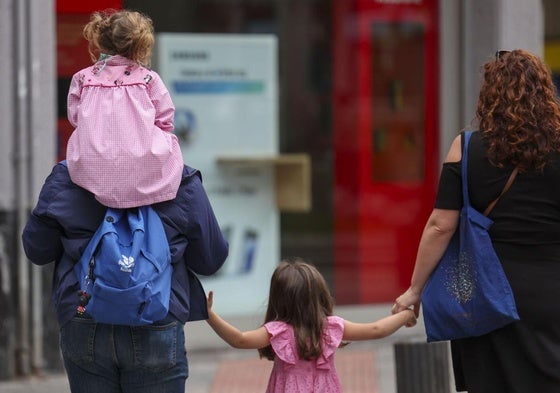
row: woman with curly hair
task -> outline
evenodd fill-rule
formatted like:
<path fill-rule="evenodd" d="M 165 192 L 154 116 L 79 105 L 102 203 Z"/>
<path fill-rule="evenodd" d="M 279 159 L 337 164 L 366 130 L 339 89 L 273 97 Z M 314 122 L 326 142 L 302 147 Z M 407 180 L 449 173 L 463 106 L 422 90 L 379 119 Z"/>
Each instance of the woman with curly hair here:
<path fill-rule="evenodd" d="M 502 196 L 489 215 L 494 223 L 489 232 L 494 247 L 513 290 L 520 320 L 481 336 L 452 341 L 453 363 L 457 390 L 472 393 L 553 393 L 560 392 L 560 306 L 556 301 L 560 296 L 560 104 L 549 68 L 536 56 L 524 50 L 498 51 L 495 58 L 485 63 L 475 119 L 479 132 L 473 132 L 469 142 L 468 173 L 469 194 L 472 205 L 481 212 L 500 194 L 513 170 L 518 167 L 519 173 L 508 191 Z M 425 285 L 442 256 L 457 227 L 463 202 L 461 187 L 461 161 L 464 133 L 460 133 L 453 142 L 443 165 L 435 207 L 428 220 L 421 238 L 409 289 L 397 298 L 393 307 L 394 312 L 413 306 L 417 315 L 420 309 L 421 295 Z"/>

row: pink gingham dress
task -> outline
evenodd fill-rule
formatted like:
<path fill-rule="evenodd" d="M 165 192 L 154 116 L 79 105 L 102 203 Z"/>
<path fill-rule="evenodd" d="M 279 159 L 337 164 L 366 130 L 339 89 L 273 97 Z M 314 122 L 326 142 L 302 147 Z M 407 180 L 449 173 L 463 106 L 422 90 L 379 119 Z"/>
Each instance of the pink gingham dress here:
<path fill-rule="evenodd" d="M 177 138 L 173 133 L 174 106 L 168 91 L 158 74 L 122 56 L 112 56 L 74 74 L 68 96 L 68 119 L 75 128 L 68 142 L 66 161 L 73 182 L 93 193 L 98 201 L 107 206 L 115 208 L 126 208 L 153 204 L 175 198 L 183 172 L 183 158 Z"/>
<path fill-rule="evenodd" d="M 327 320 L 323 336 L 323 353 L 317 360 L 308 361 L 299 359 L 293 328 L 289 324 L 279 321 L 268 322 L 264 325 L 270 335 L 271 346 L 275 354 L 275 358 L 266 393 L 341 393 L 341 387 L 334 362 L 334 354 L 342 340 L 344 329 L 344 322 L 342 318 L 335 316 L 329 316 Z"/>

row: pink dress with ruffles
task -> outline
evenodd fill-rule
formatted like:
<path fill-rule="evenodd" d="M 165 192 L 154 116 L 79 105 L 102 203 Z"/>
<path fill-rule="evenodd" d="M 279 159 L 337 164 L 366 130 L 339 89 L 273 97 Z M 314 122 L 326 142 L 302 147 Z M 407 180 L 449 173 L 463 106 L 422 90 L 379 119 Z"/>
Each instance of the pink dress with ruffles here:
<path fill-rule="evenodd" d="M 175 198 L 181 180 L 184 164 L 177 137 L 172 133 L 175 109 L 168 91 L 158 74 L 122 56 L 112 56 L 74 74 L 68 96 L 68 119 L 75 129 L 68 142 L 66 157 L 70 176 L 73 182 L 93 193 L 98 201 L 107 206 L 115 208 L 127 208 L 157 203 Z"/>
<path fill-rule="evenodd" d="M 327 321 L 323 336 L 323 353 L 318 359 L 309 361 L 299 359 L 293 328 L 289 324 L 279 321 L 268 322 L 264 326 L 271 336 L 270 341 L 275 354 L 275 358 L 266 393 L 341 393 L 341 387 L 334 362 L 334 354 L 342 340 L 344 329 L 344 322 L 342 318 L 335 316 L 329 316 Z"/>

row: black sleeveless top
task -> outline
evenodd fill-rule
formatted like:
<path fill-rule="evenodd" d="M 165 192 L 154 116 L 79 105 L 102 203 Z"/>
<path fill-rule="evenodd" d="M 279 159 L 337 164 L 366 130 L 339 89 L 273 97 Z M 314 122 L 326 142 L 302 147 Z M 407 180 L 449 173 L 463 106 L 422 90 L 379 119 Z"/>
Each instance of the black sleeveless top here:
<path fill-rule="evenodd" d="M 481 337 L 458 340 L 452 343 L 455 377 L 458 384 L 465 383 L 470 393 L 485 392 L 560 392 L 560 295 L 560 154 L 555 154 L 548 161 L 543 171 L 535 171 L 518 174 L 511 187 L 501 198 L 489 215 L 494 222 L 490 230 L 492 241 L 512 287 L 521 321 Z M 474 132 L 470 140 L 467 172 L 471 204 L 481 212 L 500 194 L 513 169 L 512 165 L 499 168 L 491 164 L 487 157 L 487 144 L 481 137 L 481 132 Z M 459 210 L 462 206 L 461 162 L 443 164 L 435 208 Z"/>

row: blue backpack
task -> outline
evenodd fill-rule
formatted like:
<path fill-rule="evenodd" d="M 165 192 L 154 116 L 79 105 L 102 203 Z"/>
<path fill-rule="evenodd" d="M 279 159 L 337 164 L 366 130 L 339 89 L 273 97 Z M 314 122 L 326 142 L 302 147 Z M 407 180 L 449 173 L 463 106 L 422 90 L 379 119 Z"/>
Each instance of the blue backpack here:
<path fill-rule="evenodd" d="M 110 324 L 129 325 L 133 326 L 150 324 L 163 318 L 168 314 L 171 289 L 171 277 L 173 268 L 171 264 L 169 244 L 160 217 L 149 205 L 137 208 L 125 209 L 116 209 L 108 208 L 102 222 L 91 239 L 79 261 L 74 267 L 81 289 L 78 294 L 78 314 L 88 314 L 97 322 Z"/>

